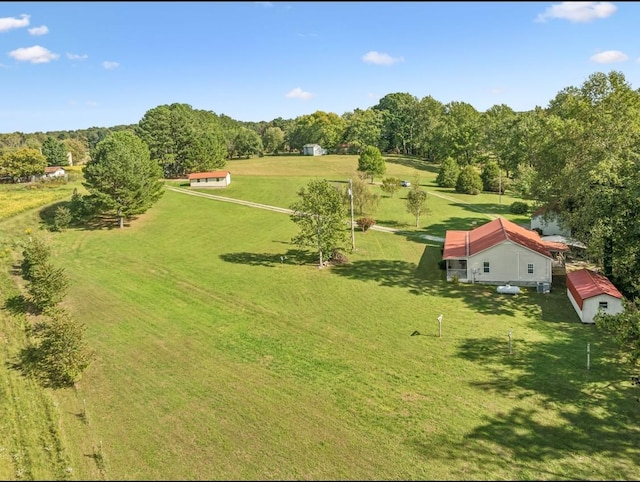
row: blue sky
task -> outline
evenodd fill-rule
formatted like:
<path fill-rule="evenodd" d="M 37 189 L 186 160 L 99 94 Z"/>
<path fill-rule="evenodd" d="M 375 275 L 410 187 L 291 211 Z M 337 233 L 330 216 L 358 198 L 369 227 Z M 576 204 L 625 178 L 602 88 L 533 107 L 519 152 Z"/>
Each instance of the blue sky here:
<path fill-rule="evenodd" d="M 269 121 L 277 117 L 293 118 L 320 110 L 339 114 L 373 106 L 386 94 L 405 91 L 420 99 L 429 95 L 442 102 L 463 101 L 482 111 L 501 103 L 519 111 L 545 106 L 566 86 L 581 86 L 593 72 L 621 71 L 634 89 L 640 87 L 640 2 L 14 2 L 1 2 L 0 7 L 0 133 L 83 129 L 137 123 L 148 110 L 163 104 L 183 103 L 242 121 Z"/>

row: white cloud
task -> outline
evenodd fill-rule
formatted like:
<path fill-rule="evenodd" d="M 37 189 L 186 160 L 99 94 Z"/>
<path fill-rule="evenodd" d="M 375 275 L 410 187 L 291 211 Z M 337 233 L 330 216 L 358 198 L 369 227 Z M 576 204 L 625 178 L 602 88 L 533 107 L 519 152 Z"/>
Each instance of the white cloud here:
<path fill-rule="evenodd" d="M 256 4 L 264 6 L 265 8 L 272 7 L 273 5 L 273 3 L 268 1 L 257 1 Z"/>
<path fill-rule="evenodd" d="M 47 34 L 49 31 L 47 26 L 43 25 L 43 26 L 31 28 L 32 29 L 28 29 L 29 34 L 34 36 L 38 36 Z"/>
<path fill-rule="evenodd" d="M 103 61 L 102 64 L 103 68 L 107 70 L 113 70 L 119 67 L 120 64 L 118 62 L 108 61 Z"/>
<path fill-rule="evenodd" d="M 308 92 L 303 91 L 302 89 L 298 87 L 292 90 L 286 94 L 287 99 L 288 98 L 296 98 L 304 100 L 308 100 L 314 98 L 315 94 Z"/>
<path fill-rule="evenodd" d="M 610 63 L 623 62 L 629 59 L 627 55 L 620 51 L 614 50 L 609 50 L 598 53 L 589 58 L 590 60 L 598 63 L 606 64 Z"/>
<path fill-rule="evenodd" d="M 376 51 L 370 51 L 363 56 L 362 59 L 365 63 L 369 63 L 379 65 L 391 65 L 395 63 L 404 61 L 403 57 L 399 57 L 395 58 L 389 55 L 384 53 L 380 53 Z"/>
<path fill-rule="evenodd" d="M 491 89 L 491 93 L 495 95 L 497 95 L 501 94 L 505 92 L 505 89 L 501 87 L 497 87 L 499 88 L 495 88 Z"/>
<path fill-rule="evenodd" d="M 28 62 L 35 64 L 42 63 L 47 63 L 58 58 L 60 56 L 43 47 L 37 45 L 26 48 L 19 48 L 8 53 L 12 57 L 16 60 Z"/>
<path fill-rule="evenodd" d="M 12 29 L 25 27 L 29 25 L 29 20 L 30 16 L 22 13 L 21 18 L 10 17 L 0 18 L 0 32 L 4 32 L 8 31 Z"/>
<path fill-rule="evenodd" d="M 565 19 L 574 22 L 584 23 L 589 22 L 595 19 L 608 17 L 615 13 L 617 8 L 612 2 L 585 2 L 575 1 L 577 2 L 568 1 L 553 5 L 547 8 L 544 13 L 538 15 L 536 21 L 541 22 L 545 22 L 549 19 Z"/>
<path fill-rule="evenodd" d="M 79 54 L 67 53 L 66 55 L 68 59 L 73 60 L 77 60 L 82 61 L 87 59 L 88 57 L 88 55 L 84 54 Z"/>
<path fill-rule="evenodd" d="M 85 104 L 88 107 L 97 107 L 99 105 L 98 102 L 94 101 L 86 101 Z"/>

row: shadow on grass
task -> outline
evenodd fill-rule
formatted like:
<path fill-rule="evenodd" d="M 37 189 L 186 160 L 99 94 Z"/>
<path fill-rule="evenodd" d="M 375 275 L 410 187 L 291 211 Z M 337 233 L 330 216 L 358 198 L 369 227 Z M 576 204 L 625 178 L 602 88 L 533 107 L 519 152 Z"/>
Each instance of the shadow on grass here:
<path fill-rule="evenodd" d="M 425 171 L 437 174 L 439 171 L 439 167 L 431 163 L 422 159 L 413 157 L 405 156 L 388 156 L 384 156 L 386 162 L 401 165 L 413 169 L 420 171 Z"/>
<path fill-rule="evenodd" d="M 24 313 L 28 310 L 28 303 L 24 296 L 20 295 L 17 295 L 6 298 L 3 308 L 13 315 L 20 315 Z"/>
<path fill-rule="evenodd" d="M 638 390 L 630 381 L 627 367 L 620 362 L 595 356 L 589 370 L 586 363 L 586 342 L 590 343 L 594 354 L 611 353 L 614 349 L 608 339 L 598 333 L 593 325 L 565 322 L 560 326 L 540 323 L 546 321 L 557 321 L 542 309 L 543 315 L 535 321 L 537 330 L 548 333 L 549 339 L 535 342 L 519 340 L 515 334 L 510 355 L 506 333 L 504 338 L 492 337 L 467 339 L 460 342 L 456 356 L 487 368 L 491 375 L 488 381 L 468 383 L 483 391 L 495 393 L 502 397 L 509 397 L 513 392 L 521 393 L 520 398 L 535 396 L 540 400 L 538 409 L 524 409 L 519 407 L 485 418 L 484 422 L 470 431 L 458 449 L 474 459 L 476 465 L 495 464 L 496 451 L 470 450 L 470 447 L 498 446 L 498 452 L 507 455 L 525 470 L 532 471 L 530 477 L 536 478 L 535 472 L 541 471 L 525 464 L 564 465 L 569 460 L 596 456 L 619 461 L 616 473 L 602 473 L 596 464 L 577 463 L 565 466 L 564 473 L 553 474 L 565 480 L 637 480 L 638 472 L 627 469 L 640 465 L 640 432 L 637 428 Z M 559 421 L 549 424 L 545 414 L 550 409 L 559 417 Z M 546 294 L 540 300 L 548 300 Z"/>
<path fill-rule="evenodd" d="M 115 228 L 119 228 L 119 220 L 116 215 L 103 214 L 81 220 L 72 222 L 67 229 L 88 230 L 111 230 Z M 39 212 L 39 216 L 42 224 L 48 230 L 52 231 L 56 230 L 55 221 L 55 213 L 60 206 L 69 209 L 71 204 L 70 201 L 60 201 L 42 208 Z M 138 217 L 125 218 L 124 227 L 129 227 Z"/>
<path fill-rule="evenodd" d="M 246 252 L 240 253 L 226 253 L 219 256 L 223 261 L 236 264 L 243 264 L 253 266 L 273 267 L 282 264 L 296 264 L 305 265 L 318 263 L 318 256 L 314 253 L 304 250 L 290 249 L 283 253 L 250 253 Z"/>

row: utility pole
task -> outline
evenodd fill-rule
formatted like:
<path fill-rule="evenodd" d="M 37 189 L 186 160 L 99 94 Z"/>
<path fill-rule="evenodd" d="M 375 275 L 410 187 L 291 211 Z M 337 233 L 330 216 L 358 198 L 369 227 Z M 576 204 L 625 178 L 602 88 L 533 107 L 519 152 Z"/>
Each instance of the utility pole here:
<path fill-rule="evenodd" d="M 349 192 L 350 201 L 351 223 L 351 233 L 352 247 L 352 251 L 356 250 L 355 242 L 354 225 L 354 215 L 353 200 L 352 179 L 349 179 Z"/>

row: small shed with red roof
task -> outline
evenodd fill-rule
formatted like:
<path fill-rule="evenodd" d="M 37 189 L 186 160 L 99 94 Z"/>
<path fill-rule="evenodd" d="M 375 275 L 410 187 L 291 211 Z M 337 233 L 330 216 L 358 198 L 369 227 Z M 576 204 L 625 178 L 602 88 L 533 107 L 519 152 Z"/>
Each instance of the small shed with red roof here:
<path fill-rule="evenodd" d="M 566 280 L 567 290 L 567 294 L 576 312 L 583 323 L 594 323 L 594 318 L 598 311 L 602 311 L 607 314 L 616 314 L 623 311 L 623 296 L 619 291 L 607 277 L 594 271 L 587 269 L 581 269 L 567 273 Z"/>
<path fill-rule="evenodd" d="M 538 233 L 525 228 L 504 218 L 498 218 L 470 231 L 447 231 L 444 244 L 443 258 L 446 262 L 447 280 L 457 279 L 461 282 L 476 282 L 488 284 L 507 284 L 525 286 L 535 286 L 539 283 L 551 283 L 552 279 L 553 253 L 567 248 L 558 243 L 548 243 L 542 240 Z"/>
<path fill-rule="evenodd" d="M 231 182 L 230 172 L 226 170 L 219 170 L 221 171 L 199 172 L 189 174 L 188 178 L 190 182 L 190 187 L 207 188 L 211 187 L 216 188 L 223 188 L 228 186 Z"/>

